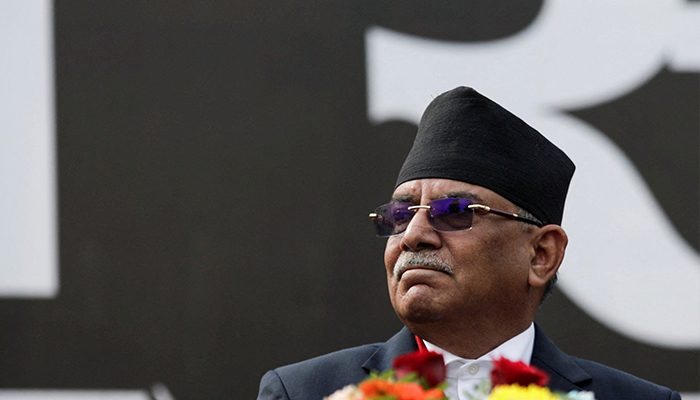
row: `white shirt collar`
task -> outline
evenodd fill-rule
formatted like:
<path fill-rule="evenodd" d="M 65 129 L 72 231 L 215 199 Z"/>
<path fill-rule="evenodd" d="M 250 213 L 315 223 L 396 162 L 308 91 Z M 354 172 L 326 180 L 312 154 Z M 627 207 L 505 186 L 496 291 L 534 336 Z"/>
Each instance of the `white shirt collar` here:
<path fill-rule="evenodd" d="M 446 367 L 448 387 L 445 391 L 446 396 L 452 400 L 460 400 L 484 398 L 487 394 L 482 392 L 483 385 L 490 377 L 490 372 L 492 368 L 492 360 L 504 357 L 514 362 L 521 361 L 527 364 L 530 363 L 534 346 L 534 322 L 526 330 L 503 343 L 491 351 L 474 360 L 465 359 L 444 350 L 428 342 L 424 342 L 428 350 L 437 352 L 443 355 Z"/>
<path fill-rule="evenodd" d="M 493 360 L 503 357 L 515 362 L 521 361 L 527 364 L 530 363 L 534 346 L 534 335 L 535 337 L 534 323 L 531 323 L 529 327 L 524 331 L 508 340 L 489 352 L 478 358 L 478 360 Z M 442 354 L 446 364 L 456 360 L 467 362 L 473 360 L 468 360 L 455 355 L 429 342 L 424 341 L 426 348 L 430 351 L 434 351 Z"/>

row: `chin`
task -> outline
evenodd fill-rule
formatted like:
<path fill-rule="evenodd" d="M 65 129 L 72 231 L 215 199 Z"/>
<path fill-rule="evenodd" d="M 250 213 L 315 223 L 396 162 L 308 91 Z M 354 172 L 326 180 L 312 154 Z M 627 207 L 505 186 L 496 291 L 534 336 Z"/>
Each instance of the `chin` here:
<path fill-rule="evenodd" d="M 405 326 L 406 326 L 412 331 L 416 331 L 416 327 L 423 325 L 431 324 L 440 321 L 440 318 L 439 318 L 433 314 L 425 313 L 427 314 L 415 314 L 399 316 L 399 318 Z"/>
<path fill-rule="evenodd" d="M 408 326 L 416 324 L 421 324 L 435 322 L 443 318 L 443 311 L 436 308 L 431 302 L 420 299 L 410 299 L 414 301 L 406 301 L 407 299 L 404 300 L 398 307 L 394 303 L 394 310 L 401 321 Z"/>

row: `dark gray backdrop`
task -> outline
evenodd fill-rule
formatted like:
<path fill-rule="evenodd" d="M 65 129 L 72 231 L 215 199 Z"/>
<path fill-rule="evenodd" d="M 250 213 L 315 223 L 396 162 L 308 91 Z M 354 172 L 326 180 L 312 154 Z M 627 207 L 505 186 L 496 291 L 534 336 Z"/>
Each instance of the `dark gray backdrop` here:
<path fill-rule="evenodd" d="M 147 388 L 157 381 L 166 384 L 176 399 L 255 398 L 259 377 L 268 369 L 344 347 L 386 339 L 401 327 L 388 302 L 382 259 L 383 240 L 373 238 L 367 212 L 388 199 L 399 167 L 413 139 L 415 127 L 401 122 L 372 126 L 366 119 L 364 29 L 373 24 L 431 38 L 465 41 L 483 41 L 511 35 L 528 26 L 540 10 L 539 1 L 402 1 L 315 2 L 306 0 L 213 2 L 193 1 L 55 1 L 60 254 L 60 295 L 54 300 L 0 300 L 0 386 L 15 388 Z M 697 250 L 699 241 L 700 75 L 663 71 L 639 90 L 610 104 L 570 112 L 607 132 L 635 163 L 676 227 Z M 700 357 L 697 351 L 671 351 L 638 343 L 617 335 L 586 316 L 558 292 L 545 304 L 538 321 L 565 351 L 614 366 L 681 391 L 698 391 Z"/>

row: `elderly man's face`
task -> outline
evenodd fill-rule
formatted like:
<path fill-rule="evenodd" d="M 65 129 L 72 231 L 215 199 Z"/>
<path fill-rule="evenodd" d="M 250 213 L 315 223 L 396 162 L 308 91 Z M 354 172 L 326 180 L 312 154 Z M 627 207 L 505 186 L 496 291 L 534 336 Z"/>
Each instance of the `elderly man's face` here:
<path fill-rule="evenodd" d="M 528 279 L 529 267 L 534 255 L 530 236 L 520 222 L 492 214 L 476 213 L 471 231 L 437 232 L 429 225 L 426 210 L 419 210 L 403 234 L 389 238 L 385 250 L 385 263 L 387 270 L 388 286 L 393 307 L 404 324 L 470 319 L 477 324 L 480 318 L 507 318 L 520 312 L 529 290 Z M 393 201 L 411 202 L 419 206 L 440 198 L 465 197 L 477 203 L 512 212 L 518 212 L 517 207 L 506 199 L 486 188 L 462 182 L 444 179 L 421 179 L 404 183 L 394 191 Z"/>

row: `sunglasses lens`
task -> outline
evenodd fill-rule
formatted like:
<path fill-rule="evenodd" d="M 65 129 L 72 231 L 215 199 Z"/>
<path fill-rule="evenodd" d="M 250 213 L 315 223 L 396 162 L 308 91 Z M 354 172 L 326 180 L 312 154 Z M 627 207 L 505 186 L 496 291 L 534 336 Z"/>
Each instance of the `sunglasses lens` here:
<path fill-rule="evenodd" d="M 470 200 L 461 198 L 450 198 L 437 200 L 428 203 L 432 208 L 430 213 L 432 217 L 431 222 L 434 229 L 441 231 L 450 231 L 467 230 L 472 227 L 473 217 L 473 210 L 467 207 L 474 203 Z"/>
<path fill-rule="evenodd" d="M 428 216 L 431 226 L 438 231 L 455 231 L 471 229 L 472 226 L 474 211 L 468 207 L 474 203 L 470 200 L 461 198 L 449 198 L 429 202 L 427 205 L 431 207 L 428 211 Z M 397 235 L 403 233 L 412 219 L 416 214 L 416 210 L 408 210 L 415 204 L 405 202 L 401 203 L 391 203 L 380 206 L 375 211 L 374 224 L 377 237 L 387 237 Z"/>
<path fill-rule="evenodd" d="M 374 224 L 377 236 L 382 237 L 386 237 L 399 234 L 405 231 L 411 219 L 416 213 L 407 209 L 414 204 L 410 203 L 390 203 L 381 206 L 376 209 L 375 212 L 377 216 L 374 220 Z"/>

